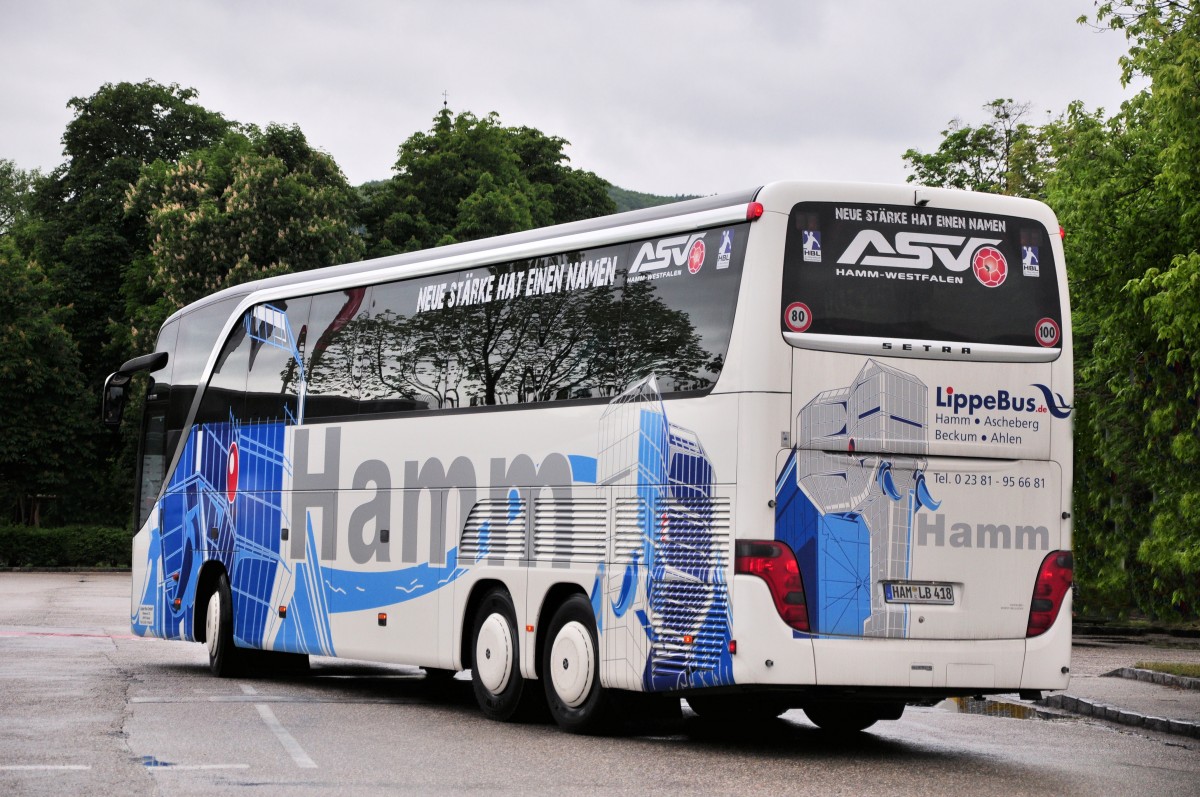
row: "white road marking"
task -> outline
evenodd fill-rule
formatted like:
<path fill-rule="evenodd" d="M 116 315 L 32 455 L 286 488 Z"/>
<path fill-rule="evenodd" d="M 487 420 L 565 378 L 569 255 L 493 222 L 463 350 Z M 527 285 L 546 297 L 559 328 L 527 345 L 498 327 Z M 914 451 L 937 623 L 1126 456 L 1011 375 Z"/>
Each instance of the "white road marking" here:
<path fill-rule="evenodd" d="M 295 739 L 280 723 L 269 706 L 265 704 L 260 703 L 255 706 L 263 721 L 274 734 L 297 765 L 302 768 L 317 768 L 317 764 L 311 759 Z"/>
<path fill-rule="evenodd" d="M 243 763 L 238 764 L 204 764 L 190 765 L 168 764 L 160 766 L 155 766 L 147 767 L 147 770 L 156 773 L 185 770 L 189 771 L 196 770 L 219 770 L 242 769 L 249 769 L 251 765 Z"/>

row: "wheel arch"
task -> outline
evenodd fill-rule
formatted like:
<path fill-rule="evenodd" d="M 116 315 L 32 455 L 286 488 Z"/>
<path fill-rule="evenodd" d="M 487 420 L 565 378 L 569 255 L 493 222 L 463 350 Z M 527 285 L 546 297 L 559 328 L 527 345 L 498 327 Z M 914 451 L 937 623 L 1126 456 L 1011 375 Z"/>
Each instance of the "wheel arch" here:
<path fill-rule="evenodd" d="M 208 602 L 212 594 L 216 591 L 219 576 L 224 573 L 228 579 L 228 574 L 223 564 L 217 560 L 210 560 L 203 563 L 198 577 L 192 616 L 192 640 L 199 642 L 207 642 L 207 633 L 205 620 Z"/>
<path fill-rule="evenodd" d="M 464 608 L 461 619 L 459 652 L 461 669 L 469 669 L 473 667 L 473 633 L 476 612 L 485 597 L 494 590 L 502 590 L 509 595 L 511 601 L 511 592 L 503 581 L 499 579 L 489 578 L 480 580 L 473 585 Z"/>

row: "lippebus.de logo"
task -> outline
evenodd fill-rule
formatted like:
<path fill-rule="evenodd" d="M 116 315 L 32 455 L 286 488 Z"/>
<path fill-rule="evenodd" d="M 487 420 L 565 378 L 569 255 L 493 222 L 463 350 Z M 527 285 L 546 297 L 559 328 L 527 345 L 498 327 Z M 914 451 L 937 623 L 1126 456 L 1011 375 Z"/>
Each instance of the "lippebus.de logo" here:
<path fill-rule="evenodd" d="M 1041 393 L 1041 397 L 1026 395 L 1018 395 L 1011 391 L 1000 389 L 990 394 L 970 393 L 957 391 L 951 386 L 937 386 L 935 395 L 937 407 L 949 409 L 955 414 L 965 411 L 967 415 L 973 415 L 979 410 L 1037 413 L 1047 413 L 1057 418 L 1065 418 L 1069 416 L 1072 408 L 1061 395 L 1055 394 L 1046 385 L 1034 384 L 1029 386 L 1036 389 Z"/>

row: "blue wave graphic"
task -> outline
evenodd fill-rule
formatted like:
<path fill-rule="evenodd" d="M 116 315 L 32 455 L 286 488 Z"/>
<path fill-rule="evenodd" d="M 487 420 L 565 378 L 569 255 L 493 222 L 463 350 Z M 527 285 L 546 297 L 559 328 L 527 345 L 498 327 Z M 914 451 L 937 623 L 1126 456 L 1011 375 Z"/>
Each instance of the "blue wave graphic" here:
<path fill-rule="evenodd" d="M 321 573 L 330 614 L 376 609 L 418 598 L 431 593 L 463 575 L 466 571 L 458 566 L 458 548 L 448 551 L 446 566 L 436 566 L 426 563 L 396 570 L 377 572 L 363 572 L 322 567 Z M 336 589 L 329 589 L 330 584 L 336 585 Z"/>
<path fill-rule="evenodd" d="M 1062 395 L 1053 393 L 1049 387 L 1042 384 L 1035 383 L 1030 385 L 1036 388 L 1042 392 L 1048 410 L 1055 418 L 1064 419 L 1069 417 L 1073 408 L 1072 405 L 1067 404 Z"/>

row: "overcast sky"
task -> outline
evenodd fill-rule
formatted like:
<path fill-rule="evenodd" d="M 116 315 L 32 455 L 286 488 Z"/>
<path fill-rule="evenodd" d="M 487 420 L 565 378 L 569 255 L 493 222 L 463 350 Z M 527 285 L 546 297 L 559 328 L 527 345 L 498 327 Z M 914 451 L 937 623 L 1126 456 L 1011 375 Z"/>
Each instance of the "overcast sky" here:
<path fill-rule="evenodd" d="M 641 0 L 497 0 L 493 2 L 377 0 L 0 0 L 3 35 L 0 66 L 0 157 L 45 172 L 61 163 L 68 99 L 93 95 L 104 82 L 152 80 L 197 88 L 199 104 L 238 122 L 299 124 L 311 144 L 333 155 L 352 184 L 390 177 L 399 144 L 412 133 L 429 129 L 446 91 L 451 110 L 499 114 L 503 124 L 531 126 L 569 140 L 571 162 L 625 188 L 660 194 L 708 194 L 741 189 L 779 178 L 896 182 L 907 176 L 901 156 L 909 146 L 931 152 L 950 118 L 978 124 L 986 118 L 981 106 L 1000 96 L 1033 103 L 1030 121 L 1040 123 L 1075 100 L 1113 112 L 1132 91 L 1121 86 L 1117 58 L 1126 51 L 1124 36 L 1075 24 L 1076 17 L 1093 11 L 1093 0 Z"/>

